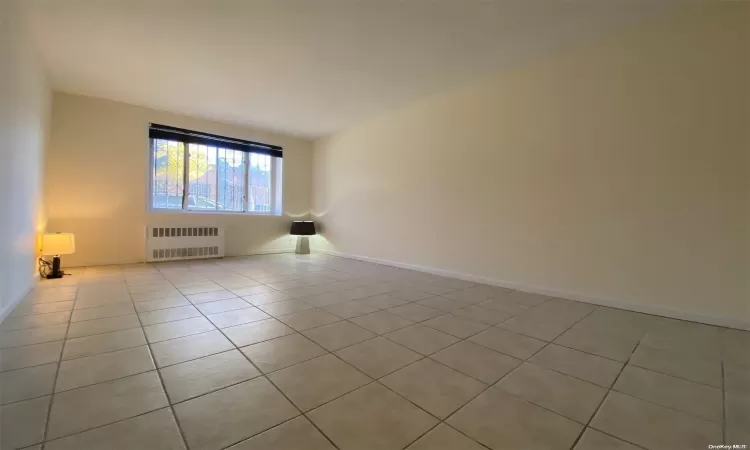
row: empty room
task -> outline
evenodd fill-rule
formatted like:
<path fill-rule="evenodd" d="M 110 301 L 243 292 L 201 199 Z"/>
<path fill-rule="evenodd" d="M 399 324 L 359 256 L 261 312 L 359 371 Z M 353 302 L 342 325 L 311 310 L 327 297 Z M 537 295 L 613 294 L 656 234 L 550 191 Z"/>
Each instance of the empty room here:
<path fill-rule="evenodd" d="M 0 450 L 669 450 L 744 449 L 750 444 L 750 1 L 699 0 L 0 0 Z"/>

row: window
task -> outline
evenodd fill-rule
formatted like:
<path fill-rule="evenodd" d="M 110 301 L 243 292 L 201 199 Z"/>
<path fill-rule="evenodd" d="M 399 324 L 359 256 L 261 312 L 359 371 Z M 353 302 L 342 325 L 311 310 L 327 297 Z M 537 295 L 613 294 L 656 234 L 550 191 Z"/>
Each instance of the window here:
<path fill-rule="evenodd" d="M 151 124 L 149 131 L 151 146 L 151 168 L 150 209 L 155 210 L 173 210 L 203 212 L 221 212 L 281 215 L 281 189 L 282 151 L 280 147 L 203 133 L 155 124 Z"/>

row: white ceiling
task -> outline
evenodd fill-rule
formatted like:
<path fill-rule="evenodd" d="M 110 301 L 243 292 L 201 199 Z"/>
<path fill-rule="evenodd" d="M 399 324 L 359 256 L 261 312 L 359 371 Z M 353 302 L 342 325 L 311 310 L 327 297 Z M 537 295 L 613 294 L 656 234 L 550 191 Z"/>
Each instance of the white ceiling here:
<path fill-rule="evenodd" d="M 109 99 L 180 113 L 261 127 L 312 138 L 336 132 L 355 123 L 423 97 L 445 91 L 540 55 L 632 27 L 665 14 L 685 2 L 664 0 L 278 0 L 24 0 L 29 7 L 32 30 L 53 87 L 57 90 Z"/>

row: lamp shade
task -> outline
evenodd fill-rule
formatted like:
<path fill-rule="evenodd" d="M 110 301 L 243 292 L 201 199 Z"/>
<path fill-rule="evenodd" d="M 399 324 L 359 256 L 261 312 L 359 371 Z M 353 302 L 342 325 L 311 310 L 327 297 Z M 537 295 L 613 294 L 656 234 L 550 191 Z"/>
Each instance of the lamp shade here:
<path fill-rule="evenodd" d="M 313 221 L 294 221 L 292 224 L 290 234 L 295 235 L 301 236 L 314 235 L 316 234 L 314 223 Z"/>
<path fill-rule="evenodd" d="M 73 233 L 45 233 L 42 238 L 42 252 L 44 256 L 57 255 L 62 255 L 73 254 L 75 251 L 75 241 Z"/>

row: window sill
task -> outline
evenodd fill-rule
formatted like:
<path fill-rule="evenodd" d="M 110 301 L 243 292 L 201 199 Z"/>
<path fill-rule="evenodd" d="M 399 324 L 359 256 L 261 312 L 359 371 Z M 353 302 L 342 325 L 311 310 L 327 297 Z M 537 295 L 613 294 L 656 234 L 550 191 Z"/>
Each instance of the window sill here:
<path fill-rule="evenodd" d="M 239 212 L 233 211 L 189 210 L 167 209 L 149 209 L 147 212 L 157 214 L 167 214 L 190 215 L 210 215 L 233 216 L 263 216 L 280 217 L 283 215 L 270 212 Z"/>

